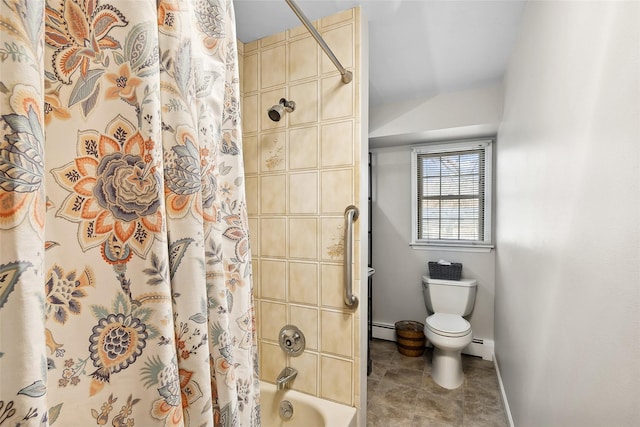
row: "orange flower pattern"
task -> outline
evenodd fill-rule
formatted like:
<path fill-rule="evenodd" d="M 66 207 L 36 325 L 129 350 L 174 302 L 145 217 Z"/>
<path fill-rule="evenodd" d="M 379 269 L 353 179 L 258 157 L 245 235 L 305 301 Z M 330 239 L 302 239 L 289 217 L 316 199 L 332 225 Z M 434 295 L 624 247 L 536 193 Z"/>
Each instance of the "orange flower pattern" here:
<path fill-rule="evenodd" d="M 105 95 L 107 99 L 114 99 L 121 98 L 131 104 L 135 104 L 136 100 L 136 88 L 143 82 L 141 79 L 131 75 L 132 74 L 129 66 L 127 63 L 123 63 L 120 67 L 117 73 L 106 73 L 105 76 L 109 82 L 110 86 Z"/>
<path fill-rule="evenodd" d="M 53 69 L 57 79 L 66 84 L 72 84 L 71 75 L 80 68 L 81 76 L 86 79 L 92 62 L 102 65 L 105 58 L 102 49 L 115 49 L 121 46 L 119 41 L 108 34 L 113 28 L 126 26 L 128 22 L 119 10 L 110 4 L 100 5 L 97 0 L 63 0 L 61 9 L 46 7 L 46 43 L 56 49 L 52 58 Z"/>
<path fill-rule="evenodd" d="M 62 167 L 51 171 L 58 184 L 70 192 L 58 212 L 59 216 L 80 224 L 79 242 L 84 251 L 100 244 L 103 257 L 109 264 L 127 263 L 134 252 L 144 258 L 154 240 L 163 229 L 163 216 L 161 206 L 162 179 L 158 171 L 161 166 L 154 149 L 155 143 L 150 140 L 145 140 L 130 122 L 119 116 L 107 126 L 106 135 L 94 130 L 80 131 L 78 138 L 78 157 Z"/>

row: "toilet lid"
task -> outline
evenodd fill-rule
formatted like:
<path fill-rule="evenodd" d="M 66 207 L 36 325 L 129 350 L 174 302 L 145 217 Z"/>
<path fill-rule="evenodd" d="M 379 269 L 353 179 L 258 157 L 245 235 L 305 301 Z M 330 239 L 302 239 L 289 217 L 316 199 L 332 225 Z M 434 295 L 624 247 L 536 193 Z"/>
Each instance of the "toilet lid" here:
<path fill-rule="evenodd" d="M 456 337 L 463 336 L 469 333 L 471 329 L 471 324 L 459 315 L 444 313 L 436 313 L 426 318 L 426 323 L 427 327 L 437 334 L 452 337 Z"/>

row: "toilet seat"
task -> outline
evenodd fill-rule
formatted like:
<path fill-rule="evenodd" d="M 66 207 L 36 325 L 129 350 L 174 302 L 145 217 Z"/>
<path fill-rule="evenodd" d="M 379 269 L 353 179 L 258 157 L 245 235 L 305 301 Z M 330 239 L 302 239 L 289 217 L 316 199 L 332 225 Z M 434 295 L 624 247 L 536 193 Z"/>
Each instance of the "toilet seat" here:
<path fill-rule="evenodd" d="M 426 327 L 434 333 L 440 335 L 448 337 L 459 337 L 467 335 L 471 332 L 471 327 L 470 323 L 459 315 L 444 313 L 436 313 L 426 318 Z"/>

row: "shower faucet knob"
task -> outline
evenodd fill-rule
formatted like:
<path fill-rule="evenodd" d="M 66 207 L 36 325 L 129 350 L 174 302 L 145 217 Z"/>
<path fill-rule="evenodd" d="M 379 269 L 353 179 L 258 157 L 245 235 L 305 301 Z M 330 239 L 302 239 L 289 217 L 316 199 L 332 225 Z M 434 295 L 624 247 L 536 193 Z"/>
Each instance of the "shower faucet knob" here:
<path fill-rule="evenodd" d="M 279 343 L 282 350 L 286 353 L 292 356 L 299 356 L 305 350 L 306 341 L 303 332 L 294 325 L 286 325 L 280 330 L 279 337 Z"/>

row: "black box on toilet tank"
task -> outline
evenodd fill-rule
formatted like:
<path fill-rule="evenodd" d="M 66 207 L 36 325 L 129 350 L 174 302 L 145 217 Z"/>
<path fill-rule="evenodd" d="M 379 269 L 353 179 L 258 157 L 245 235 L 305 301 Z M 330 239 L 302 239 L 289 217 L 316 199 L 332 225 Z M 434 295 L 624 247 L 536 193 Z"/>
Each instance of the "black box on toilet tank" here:
<path fill-rule="evenodd" d="M 451 263 L 450 265 L 440 264 L 437 262 L 428 262 L 429 276 L 433 279 L 455 280 L 458 281 L 461 279 L 462 263 Z"/>

